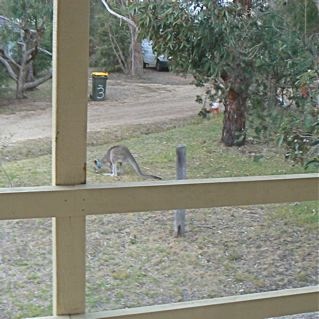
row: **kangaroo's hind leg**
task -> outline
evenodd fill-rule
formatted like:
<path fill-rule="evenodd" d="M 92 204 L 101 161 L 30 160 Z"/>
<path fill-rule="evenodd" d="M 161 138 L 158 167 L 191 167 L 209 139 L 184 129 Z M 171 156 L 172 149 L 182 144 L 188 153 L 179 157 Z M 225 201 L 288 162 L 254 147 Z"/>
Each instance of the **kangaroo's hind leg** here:
<path fill-rule="evenodd" d="M 122 162 L 117 162 L 117 166 L 116 164 L 117 168 L 116 169 L 117 171 L 117 176 L 123 175 L 124 170 L 123 169 Z"/>
<path fill-rule="evenodd" d="M 112 163 L 112 172 L 111 176 L 118 176 L 117 164 L 116 163 Z"/>

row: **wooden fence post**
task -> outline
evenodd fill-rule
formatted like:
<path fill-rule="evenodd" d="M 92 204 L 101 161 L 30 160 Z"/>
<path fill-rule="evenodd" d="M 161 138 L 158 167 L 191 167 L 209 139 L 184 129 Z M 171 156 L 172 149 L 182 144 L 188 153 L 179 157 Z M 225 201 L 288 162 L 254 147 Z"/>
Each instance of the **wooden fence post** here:
<path fill-rule="evenodd" d="M 178 145 L 176 148 L 176 176 L 177 180 L 187 179 L 186 168 L 186 146 L 184 145 Z M 185 209 L 177 209 L 175 213 L 174 224 L 174 235 L 177 237 L 183 236 L 185 232 Z"/>
<path fill-rule="evenodd" d="M 89 0 L 54 0 L 53 39 L 53 74 L 52 97 L 53 110 L 52 117 L 53 134 L 52 153 L 52 173 L 53 185 L 74 185 L 86 183 L 86 146 L 87 124 L 87 106 L 89 46 Z M 53 219 L 53 309 L 54 315 L 67 315 L 85 313 L 85 217 L 72 217 L 64 216 Z"/>

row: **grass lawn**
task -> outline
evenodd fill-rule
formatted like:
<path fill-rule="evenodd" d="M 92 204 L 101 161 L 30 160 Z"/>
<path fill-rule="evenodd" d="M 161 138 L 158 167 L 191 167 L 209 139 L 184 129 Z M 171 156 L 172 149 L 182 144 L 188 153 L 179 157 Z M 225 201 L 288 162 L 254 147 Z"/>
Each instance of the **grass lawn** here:
<path fill-rule="evenodd" d="M 183 143 L 187 147 L 187 174 L 189 179 L 198 178 L 204 178 L 238 176 L 268 175 L 306 173 L 302 167 L 285 160 L 283 155 L 284 151 L 271 144 L 267 145 L 248 142 L 246 146 L 239 148 L 235 147 L 231 148 L 223 146 L 220 142 L 220 137 L 222 118 L 218 117 L 211 120 L 205 120 L 195 119 L 192 124 L 158 133 L 149 134 L 119 141 L 112 144 L 124 144 L 129 148 L 145 172 L 159 175 L 164 179 L 175 179 L 176 146 Z M 25 186 L 46 185 L 50 184 L 51 172 L 51 155 L 47 155 L 9 162 L 3 161 L 2 167 L 10 178 L 12 185 L 16 187 Z M 141 180 L 129 167 L 124 166 L 125 174 L 118 178 L 95 174 L 93 167 L 93 159 L 102 157 L 111 144 L 106 145 L 88 146 L 88 183 L 105 183 L 121 181 L 134 181 Z M 0 187 L 11 186 L 5 173 L 0 171 Z M 125 135 L 125 127 L 122 135 Z M 306 172 L 314 172 L 313 169 Z"/>
<path fill-rule="evenodd" d="M 228 295 L 312 285 L 317 283 L 317 254 L 318 202 L 250 207 L 200 209 L 187 211 L 187 232 L 184 238 L 174 238 L 172 231 L 173 212 L 157 212 L 102 216 L 91 216 L 87 218 L 87 312 L 160 303 L 174 302 Z M 116 142 L 128 146 L 142 168 L 146 173 L 158 175 L 165 179 L 175 179 L 176 146 L 183 143 L 187 148 L 187 174 L 189 179 L 216 177 L 305 173 L 304 169 L 284 160 L 283 151 L 271 145 L 250 143 L 241 148 L 227 148 L 220 143 L 221 117 L 208 120 L 195 119 L 192 124 L 158 133 L 153 133 Z M 4 221 L 0 223 L 0 297 L 0 317 L 4 319 L 27 316 L 50 315 L 51 309 L 52 270 L 51 249 L 51 220 L 29 220 L 25 221 Z M 20 186 L 47 185 L 51 183 L 51 155 L 46 155 L 9 162 L 3 162 L 0 172 L 0 187 Z M 116 178 L 95 173 L 93 169 L 93 159 L 102 157 L 109 145 L 88 146 L 88 183 L 112 183 L 142 180 L 127 166 L 124 175 Z"/>

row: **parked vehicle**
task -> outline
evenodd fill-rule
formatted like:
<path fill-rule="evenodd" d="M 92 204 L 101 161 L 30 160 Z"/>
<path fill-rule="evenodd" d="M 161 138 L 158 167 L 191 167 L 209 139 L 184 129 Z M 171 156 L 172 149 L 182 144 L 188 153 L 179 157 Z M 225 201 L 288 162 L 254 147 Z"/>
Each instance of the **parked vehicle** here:
<path fill-rule="evenodd" d="M 153 52 L 153 48 L 152 46 L 153 42 L 147 39 L 144 39 L 141 44 L 141 48 L 143 59 L 143 66 L 144 68 L 149 67 L 155 67 L 157 71 L 168 70 L 169 68 L 169 60 L 166 55 L 162 54 L 157 56 L 155 52 Z"/>

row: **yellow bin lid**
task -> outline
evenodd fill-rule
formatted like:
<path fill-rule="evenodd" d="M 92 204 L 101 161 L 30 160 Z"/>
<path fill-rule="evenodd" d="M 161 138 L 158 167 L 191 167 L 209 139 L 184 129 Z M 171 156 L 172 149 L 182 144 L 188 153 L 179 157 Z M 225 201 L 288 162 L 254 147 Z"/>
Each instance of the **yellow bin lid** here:
<path fill-rule="evenodd" d="M 107 72 L 93 72 L 92 75 L 95 76 L 107 76 L 110 74 Z"/>

